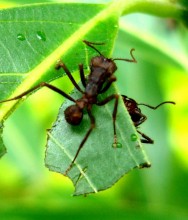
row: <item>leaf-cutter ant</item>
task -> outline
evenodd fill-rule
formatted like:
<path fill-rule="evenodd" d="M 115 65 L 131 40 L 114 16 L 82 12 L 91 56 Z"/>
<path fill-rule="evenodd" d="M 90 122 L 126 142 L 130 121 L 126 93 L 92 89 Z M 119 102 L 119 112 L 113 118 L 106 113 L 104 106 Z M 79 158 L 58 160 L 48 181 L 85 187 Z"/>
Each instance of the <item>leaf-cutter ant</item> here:
<path fill-rule="evenodd" d="M 95 118 L 92 113 L 92 107 L 94 104 L 98 106 L 102 106 L 106 104 L 112 100 L 115 100 L 112 114 L 113 126 L 114 138 L 114 142 L 113 146 L 116 147 L 119 143 L 117 142 L 116 131 L 116 117 L 117 111 L 119 94 L 113 94 L 107 97 L 101 101 L 98 100 L 98 95 L 103 93 L 107 91 L 113 82 L 117 80 L 114 74 L 117 69 L 116 63 L 113 61 L 118 60 L 123 60 L 123 61 L 136 63 L 137 62 L 133 55 L 134 48 L 130 50 L 131 59 L 116 58 L 114 59 L 105 57 L 101 53 L 94 45 L 101 45 L 104 43 L 95 43 L 84 40 L 83 41 L 85 44 L 95 50 L 99 55 L 92 58 L 90 62 L 90 72 L 86 81 L 83 68 L 83 64 L 79 64 L 79 69 L 81 81 L 84 88 L 84 90 L 81 89 L 72 76 L 65 64 L 60 60 L 55 67 L 58 71 L 61 67 L 63 69 L 76 89 L 82 94 L 81 98 L 76 100 L 66 93 L 58 88 L 52 85 L 45 82 L 42 82 L 34 87 L 13 98 L 1 101 L 0 103 L 19 99 L 29 94 L 35 90 L 44 86 L 58 93 L 73 102 L 74 104 L 66 108 L 64 112 L 65 118 L 67 122 L 71 125 L 78 125 L 81 123 L 83 116 L 83 110 L 86 109 L 90 120 L 90 127 L 81 142 L 73 159 L 64 174 L 65 176 L 71 168 L 75 161 L 80 151 L 83 147 L 85 143 L 95 126 Z"/>
<path fill-rule="evenodd" d="M 175 102 L 171 101 L 165 101 L 161 103 L 156 106 L 152 106 L 147 104 L 141 103 L 137 103 L 135 100 L 128 97 L 124 95 L 122 95 L 122 98 L 127 109 L 136 128 L 138 128 L 138 126 L 144 122 L 147 118 L 143 113 L 142 115 L 141 109 L 137 106 L 139 105 L 143 105 L 154 110 L 155 110 L 159 107 L 164 104 L 175 104 Z M 142 137 L 141 141 L 142 143 L 153 144 L 154 142 L 151 138 L 146 135 L 138 130 L 137 131 Z"/>

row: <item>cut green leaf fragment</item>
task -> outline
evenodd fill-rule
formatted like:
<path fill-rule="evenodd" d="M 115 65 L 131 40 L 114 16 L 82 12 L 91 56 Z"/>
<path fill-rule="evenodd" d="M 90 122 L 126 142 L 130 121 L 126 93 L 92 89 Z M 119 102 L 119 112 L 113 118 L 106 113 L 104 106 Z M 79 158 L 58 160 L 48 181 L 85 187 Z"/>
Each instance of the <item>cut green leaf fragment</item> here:
<path fill-rule="evenodd" d="M 139 139 L 135 139 L 137 132 L 121 99 L 118 106 L 117 123 L 117 129 L 118 147 L 113 148 L 113 134 L 112 113 L 114 104 L 114 100 L 104 106 L 93 106 L 93 113 L 96 119 L 96 126 L 89 137 L 77 158 L 74 165 L 68 173 L 68 177 L 71 179 L 75 187 L 74 195 L 93 193 L 109 188 L 125 174 L 134 168 L 150 167 L 150 164 L 143 150 Z M 70 126 L 65 120 L 64 115 L 64 111 L 66 107 L 72 104 L 70 101 L 66 101 L 60 109 L 57 119 L 52 128 L 48 133 L 48 139 L 45 162 L 47 167 L 52 171 L 64 174 L 73 159 L 80 144 L 90 126 L 90 121 L 87 114 L 85 114 L 83 120 L 79 126 Z M 105 94 L 101 96 L 102 99 L 112 94 L 117 93 L 117 89 L 112 86 Z M 71 95 L 75 98 L 79 98 L 81 94 L 75 91 Z M 135 135 L 133 140 L 133 134 Z"/>

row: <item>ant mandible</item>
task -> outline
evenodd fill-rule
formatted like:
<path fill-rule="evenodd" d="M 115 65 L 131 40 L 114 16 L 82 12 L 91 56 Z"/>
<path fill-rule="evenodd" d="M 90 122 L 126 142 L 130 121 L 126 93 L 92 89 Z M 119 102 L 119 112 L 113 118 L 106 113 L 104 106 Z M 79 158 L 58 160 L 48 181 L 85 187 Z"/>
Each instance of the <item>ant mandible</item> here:
<path fill-rule="evenodd" d="M 139 105 L 143 105 L 154 110 L 155 110 L 159 107 L 164 104 L 175 104 L 175 102 L 171 101 L 166 101 L 162 102 L 156 106 L 152 106 L 147 104 L 141 103 L 137 103 L 135 100 L 128 97 L 124 95 L 122 95 L 122 98 L 125 105 L 129 113 L 134 124 L 136 128 L 137 129 L 139 125 L 143 123 L 147 118 L 143 113 L 142 115 L 141 109 L 137 106 Z M 142 137 L 141 141 L 142 143 L 153 144 L 154 142 L 151 138 L 146 135 L 138 130 L 137 131 Z"/>
<path fill-rule="evenodd" d="M 66 108 L 64 112 L 65 118 L 67 122 L 71 125 L 78 125 L 81 123 L 83 116 L 83 110 L 86 109 L 90 120 L 90 127 L 84 137 L 80 144 L 74 157 L 64 174 L 65 176 L 71 168 L 75 161 L 80 151 L 83 147 L 85 143 L 95 126 L 95 118 L 92 113 L 92 107 L 94 104 L 98 106 L 102 106 L 106 104 L 112 100 L 115 100 L 114 106 L 112 114 L 113 126 L 114 138 L 114 142 L 113 146 L 116 147 L 119 143 L 117 142 L 116 131 L 116 117 L 117 111 L 119 94 L 113 94 L 100 101 L 97 99 L 99 94 L 106 92 L 114 81 L 116 81 L 114 74 L 117 69 L 116 63 L 113 61 L 118 60 L 123 60 L 123 61 L 136 63 L 137 62 L 133 55 L 134 48 L 130 50 L 130 54 L 132 59 L 127 59 L 117 58 L 113 59 L 104 57 L 101 53 L 94 45 L 101 45 L 104 43 L 95 43 L 84 40 L 83 41 L 85 44 L 95 50 L 99 55 L 92 58 L 90 62 L 90 72 L 86 81 L 83 68 L 83 64 L 79 64 L 79 71 L 81 80 L 84 90 L 81 89 L 72 76 L 71 73 L 63 62 L 59 61 L 55 67 L 58 71 L 61 67 L 63 69 L 76 89 L 82 94 L 81 98 L 76 100 L 63 91 L 56 87 L 52 85 L 45 82 L 42 82 L 34 87 L 13 98 L 1 101 L 0 103 L 19 99 L 25 96 L 39 88 L 44 87 L 44 86 L 58 93 L 74 103 L 74 104 Z"/>

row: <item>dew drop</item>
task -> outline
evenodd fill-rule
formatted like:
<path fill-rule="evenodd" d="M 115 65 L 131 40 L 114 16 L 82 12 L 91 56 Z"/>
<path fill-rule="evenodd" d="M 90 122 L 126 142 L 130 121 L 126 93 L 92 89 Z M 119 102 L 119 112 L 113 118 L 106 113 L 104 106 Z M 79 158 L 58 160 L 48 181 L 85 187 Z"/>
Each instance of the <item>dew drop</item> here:
<path fill-rule="evenodd" d="M 19 33 L 18 35 L 17 33 L 17 39 L 21 41 L 22 41 L 26 40 L 26 36 L 25 38 L 24 34 Z"/>
<path fill-rule="evenodd" d="M 132 134 L 131 137 L 131 141 L 136 141 L 138 138 L 136 134 Z"/>
<path fill-rule="evenodd" d="M 117 142 L 118 143 L 113 143 L 112 146 L 114 148 L 122 148 L 122 144 Z"/>
<path fill-rule="evenodd" d="M 37 35 L 36 35 L 39 40 L 46 41 L 46 37 L 45 33 L 41 31 L 37 31 Z"/>

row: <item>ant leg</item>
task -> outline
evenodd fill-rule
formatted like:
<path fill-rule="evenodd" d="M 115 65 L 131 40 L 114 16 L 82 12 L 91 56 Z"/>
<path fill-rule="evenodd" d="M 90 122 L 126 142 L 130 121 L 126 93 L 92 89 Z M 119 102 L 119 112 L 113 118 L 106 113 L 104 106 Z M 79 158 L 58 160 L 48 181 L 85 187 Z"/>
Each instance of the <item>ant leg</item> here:
<path fill-rule="evenodd" d="M 114 146 L 117 146 L 118 143 L 117 142 L 116 127 L 116 117 L 117 113 L 118 101 L 119 96 L 118 94 L 114 94 L 110 96 L 109 96 L 105 99 L 101 101 L 96 103 L 98 106 L 101 106 L 106 104 L 110 101 L 114 99 L 115 99 L 114 107 L 112 115 L 113 122 L 114 138 Z"/>
<path fill-rule="evenodd" d="M 64 97 L 70 100 L 71 101 L 76 102 L 73 98 L 61 90 L 54 86 L 50 84 L 43 82 L 30 89 L 24 92 L 19 95 L 9 99 L 0 101 L 0 103 L 6 102 L 9 101 L 17 100 L 31 93 L 39 88 L 44 87 L 44 86 L 58 93 Z"/>
<path fill-rule="evenodd" d="M 91 112 L 91 109 L 89 108 L 88 107 L 87 112 L 88 113 L 90 120 L 90 127 L 85 136 L 80 144 L 78 149 L 74 157 L 74 158 L 69 166 L 65 172 L 64 176 L 65 175 L 66 176 L 68 172 L 69 172 L 73 165 L 80 151 L 83 147 L 86 141 L 91 133 L 95 126 L 95 119 Z"/>
<path fill-rule="evenodd" d="M 84 64 L 79 64 L 79 69 L 81 81 L 83 86 L 86 87 L 86 79 L 84 74 L 83 65 Z"/>
<path fill-rule="evenodd" d="M 55 69 L 60 70 L 58 69 L 63 68 L 65 72 L 74 86 L 75 86 L 76 89 L 82 93 L 84 93 L 77 83 L 76 82 L 73 77 L 71 73 L 66 66 L 62 61 L 59 61 L 56 66 Z"/>
<path fill-rule="evenodd" d="M 143 133 L 137 130 L 137 132 L 145 139 L 141 139 L 141 141 L 142 143 L 153 144 L 154 142 L 152 139 Z"/>
<path fill-rule="evenodd" d="M 133 121 L 135 126 L 137 127 L 138 126 L 143 123 L 147 120 L 147 117 L 143 114 L 140 112 L 139 113 L 140 119 L 135 121 Z"/>

